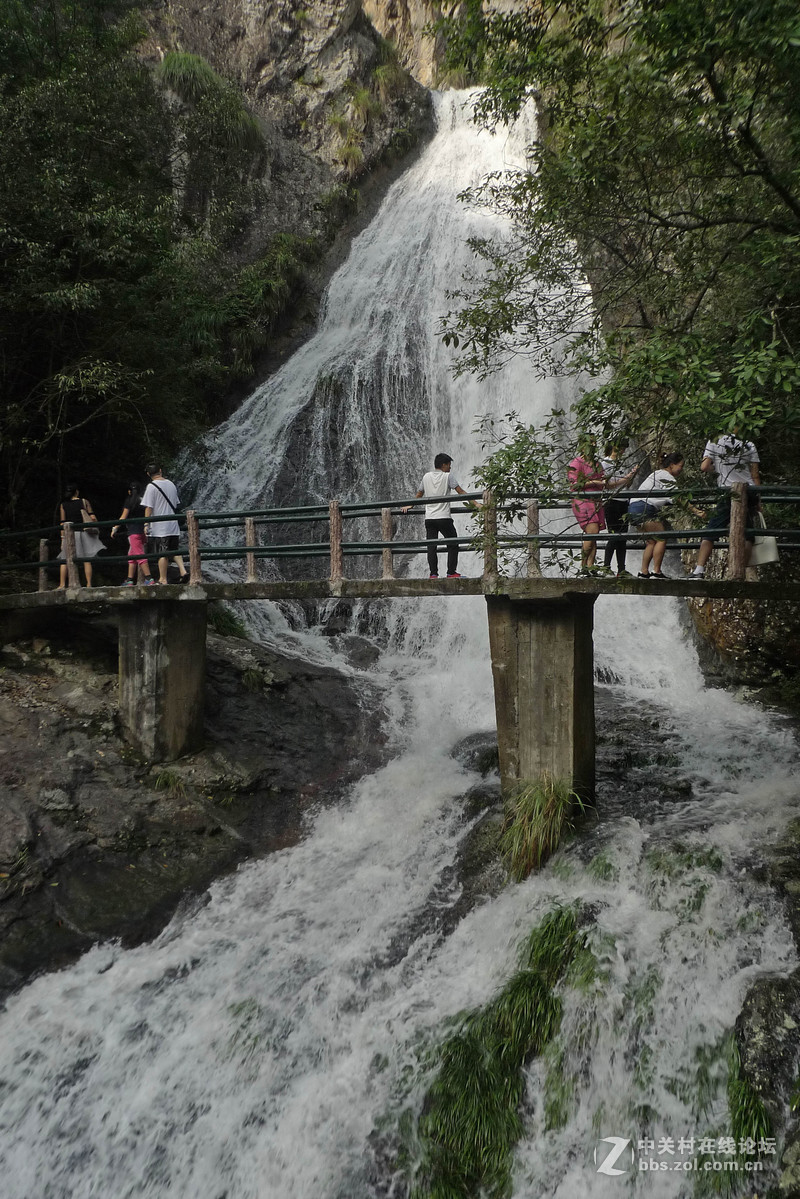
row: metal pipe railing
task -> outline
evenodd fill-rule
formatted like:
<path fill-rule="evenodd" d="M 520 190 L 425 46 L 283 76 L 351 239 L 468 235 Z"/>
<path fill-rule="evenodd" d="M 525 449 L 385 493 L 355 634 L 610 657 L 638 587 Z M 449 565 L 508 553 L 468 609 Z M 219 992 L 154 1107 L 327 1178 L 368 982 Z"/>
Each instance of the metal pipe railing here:
<path fill-rule="evenodd" d="M 430 496 L 386 502 L 337 502 L 292 507 L 251 509 L 243 512 L 188 512 L 148 518 L 147 524 L 156 525 L 177 518 L 187 533 L 191 583 L 202 582 L 202 562 L 244 559 L 248 581 L 256 581 L 258 558 L 330 557 L 330 578 L 333 584 L 344 578 L 344 557 L 381 555 L 383 579 L 393 579 L 393 556 L 428 552 L 428 539 L 394 539 L 395 519 L 415 515 L 430 502 Z M 499 550 L 525 549 L 529 577 L 541 576 L 540 549 L 576 548 L 585 542 L 614 541 L 637 544 L 649 537 L 645 529 L 590 534 L 577 531 L 541 532 L 541 511 L 567 510 L 577 497 L 605 502 L 609 498 L 631 499 L 653 495 L 638 488 L 614 492 L 582 491 L 548 497 L 543 503 L 532 493 L 518 493 L 497 505 L 490 491 L 469 493 L 460 499 L 481 501 L 477 506 L 450 503 L 454 514 L 480 515 L 482 529 L 478 535 L 436 539 L 437 553 L 445 553 L 452 545 L 483 551 L 485 577 L 497 577 Z M 735 501 L 744 499 L 748 486 L 741 484 L 732 489 L 731 529 L 726 539 L 720 530 L 705 528 L 658 531 L 659 540 L 693 549 L 711 534 L 717 547 L 729 549 L 729 577 L 744 577 L 746 537 L 767 531 L 786 550 L 800 549 L 800 528 L 754 529 L 746 526 L 746 504 Z M 46 586 L 47 571 L 57 561 L 66 562 L 70 588 L 78 585 L 78 565 L 95 559 L 77 556 L 75 544 L 76 527 L 67 524 L 32 530 L 0 531 L 0 538 L 39 539 L 38 558 L 0 563 L 0 571 L 37 569 L 40 590 Z M 328 541 L 259 545 L 260 525 L 323 523 L 328 526 Z M 343 521 L 379 517 L 381 524 L 380 540 L 344 541 Z M 774 485 L 751 489 L 765 501 L 794 506 L 800 504 L 800 493 Z M 242 545 L 201 546 L 201 534 L 217 529 L 241 530 Z M 62 534 L 64 559 L 49 559 L 48 539 L 58 532 Z M 502 516 L 526 519 L 525 532 L 513 532 L 502 527 Z M 679 493 L 691 499 L 719 498 L 719 490 L 700 489 Z M 129 556 L 109 554 L 102 561 L 110 565 L 129 563 Z M 98 531 L 117 525 L 117 521 L 94 521 L 91 528 Z"/>

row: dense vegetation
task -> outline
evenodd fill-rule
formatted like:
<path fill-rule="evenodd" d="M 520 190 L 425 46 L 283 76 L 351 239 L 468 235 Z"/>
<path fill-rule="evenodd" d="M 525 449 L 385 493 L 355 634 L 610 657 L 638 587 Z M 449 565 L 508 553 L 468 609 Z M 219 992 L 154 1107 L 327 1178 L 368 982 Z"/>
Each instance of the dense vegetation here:
<path fill-rule="evenodd" d="M 2 523 L 21 526 L 49 521 L 65 480 L 77 480 L 102 511 L 104 499 L 116 511 L 127 477 L 139 475 L 146 459 L 172 453 L 221 412 L 227 387 L 252 370 L 253 357 L 299 284 L 310 246 L 292 235 L 277 237 L 260 262 L 238 267 L 228 252 L 252 200 L 263 146 L 259 128 L 232 87 L 196 56 L 170 53 L 155 73 L 135 53 L 143 29 L 130 0 L 0 0 L 0 255 L 4 284 L 0 299 L 0 460 L 3 500 Z"/>
<path fill-rule="evenodd" d="M 527 353 L 541 370 L 585 371 L 596 381 L 578 406 L 577 421 L 600 435 L 627 430 L 650 449 L 701 449 L 706 437 L 736 427 L 759 443 L 768 478 L 797 478 L 800 461 L 800 412 L 795 398 L 800 378 L 800 18 L 795 0 L 560 0 L 545 0 L 512 14 L 487 14 L 480 0 L 467 0 L 467 15 L 443 24 L 449 39 L 449 68 L 463 79 L 487 83 L 477 114 L 487 124 L 515 118 L 534 90 L 543 113 L 525 172 L 489 180 L 467 199 L 492 205 L 512 219 L 516 232 L 511 245 L 474 244 L 490 273 L 461 292 L 460 305 L 445 320 L 444 334 L 460 348 L 460 369 L 488 373 L 510 354 Z M 512 428 L 513 444 L 502 469 L 506 473 L 541 445 L 530 429 Z"/>

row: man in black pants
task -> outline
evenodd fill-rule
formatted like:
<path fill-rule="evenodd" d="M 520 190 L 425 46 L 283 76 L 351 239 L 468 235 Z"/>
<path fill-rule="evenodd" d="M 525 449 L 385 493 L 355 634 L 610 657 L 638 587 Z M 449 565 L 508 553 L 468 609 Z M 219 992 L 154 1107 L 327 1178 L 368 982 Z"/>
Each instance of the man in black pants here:
<path fill-rule="evenodd" d="M 448 545 L 447 578 L 461 578 L 457 572 L 458 558 L 457 531 L 451 515 L 450 504 L 446 498 L 452 490 L 462 495 L 467 494 L 454 477 L 451 470 L 452 460 L 449 455 L 442 453 L 436 455 L 434 462 L 434 470 L 425 474 L 415 498 L 429 497 L 437 501 L 425 505 L 425 531 L 428 544 L 427 551 L 430 579 L 438 578 L 438 564 L 437 543 L 439 534 L 452 542 Z M 407 513 L 411 508 L 407 507 L 402 510 Z"/>

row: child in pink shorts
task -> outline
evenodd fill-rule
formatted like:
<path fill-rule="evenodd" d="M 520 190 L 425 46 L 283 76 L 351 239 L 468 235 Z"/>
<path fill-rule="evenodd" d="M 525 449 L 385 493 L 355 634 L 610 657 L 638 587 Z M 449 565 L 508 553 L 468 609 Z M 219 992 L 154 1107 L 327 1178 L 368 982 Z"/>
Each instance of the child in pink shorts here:
<path fill-rule="evenodd" d="M 129 554 L 128 577 L 123 586 L 135 586 L 137 571 L 141 567 L 145 585 L 154 585 L 146 555 L 146 537 L 144 531 L 144 521 L 145 509 L 141 503 L 142 491 L 139 483 L 133 482 L 129 486 L 122 513 L 119 520 L 125 524 L 129 545 Z M 118 532 L 119 524 L 112 529 L 112 538 Z"/>

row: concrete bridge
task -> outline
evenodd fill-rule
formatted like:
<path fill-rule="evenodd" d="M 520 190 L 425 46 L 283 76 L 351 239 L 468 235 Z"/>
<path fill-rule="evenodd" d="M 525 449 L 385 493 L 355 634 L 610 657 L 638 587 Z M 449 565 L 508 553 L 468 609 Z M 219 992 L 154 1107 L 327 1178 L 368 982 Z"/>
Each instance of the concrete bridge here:
<path fill-rule="evenodd" d="M 672 596 L 735 600 L 743 599 L 800 600 L 800 583 L 744 582 L 744 503 L 732 521 L 728 571 L 741 577 L 701 581 L 542 577 L 539 564 L 538 512 L 528 511 L 527 577 L 504 578 L 497 572 L 499 538 L 491 495 L 483 494 L 483 571 L 480 577 L 436 580 L 394 577 L 393 556 L 395 552 L 425 552 L 425 542 L 399 543 L 392 539 L 392 510 L 382 508 L 382 541 L 370 544 L 371 552 L 382 554 L 383 578 L 351 579 L 344 576 L 341 514 L 335 501 L 329 506 L 329 542 L 322 547 L 331 560 L 328 579 L 265 581 L 257 578 L 257 556 L 277 556 L 281 549 L 259 549 L 252 517 L 245 516 L 245 546 L 236 553 L 247 562 L 244 581 L 214 582 L 203 580 L 199 520 L 195 512 L 185 514 L 189 538 L 190 580 L 187 586 L 79 588 L 76 560 L 70 561 L 70 586 L 65 590 L 48 590 L 40 562 L 40 591 L 0 596 L 0 633 L 5 641 L 36 632 L 65 612 L 116 613 L 119 630 L 119 713 L 126 738 L 152 761 L 170 760 L 200 747 L 203 730 L 207 612 L 208 601 L 375 600 L 406 598 L 428 601 L 443 597 L 483 596 L 486 601 L 496 709 L 502 783 L 548 775 L 569 780 L 580 796 L 592 798 L 595 778 L 593 608 L 597 595 L 665 597 Z M 294 556 L 315 552 L 313 547 L 300 546 Z M 366 542 L 349 551 L 365 551 Z"/>

